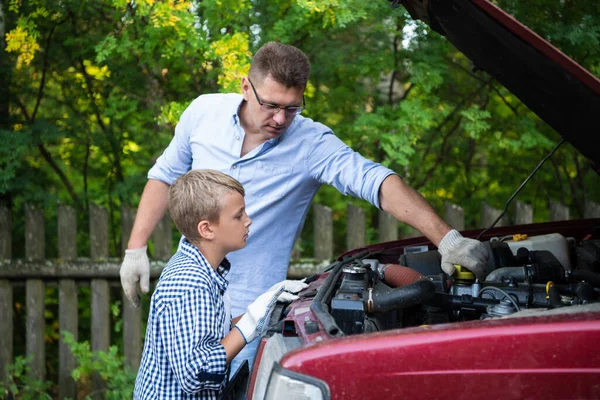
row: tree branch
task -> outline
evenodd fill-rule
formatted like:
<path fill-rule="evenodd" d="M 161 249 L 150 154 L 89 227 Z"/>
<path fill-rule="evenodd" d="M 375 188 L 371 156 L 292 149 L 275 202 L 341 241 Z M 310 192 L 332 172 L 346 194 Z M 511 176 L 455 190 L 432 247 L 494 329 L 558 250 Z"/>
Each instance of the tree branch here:
<path fill-rule="evenodd" d="M 43 157 L 59 177 L 68 191 L 71 197 L 74 201 L 77 209 L 82 210 L 81 202 L 77 194 L 66 176 L 60 168 L 55 162 L 45 147 L 41 142 L 38 146 L 38 148 Z"/>

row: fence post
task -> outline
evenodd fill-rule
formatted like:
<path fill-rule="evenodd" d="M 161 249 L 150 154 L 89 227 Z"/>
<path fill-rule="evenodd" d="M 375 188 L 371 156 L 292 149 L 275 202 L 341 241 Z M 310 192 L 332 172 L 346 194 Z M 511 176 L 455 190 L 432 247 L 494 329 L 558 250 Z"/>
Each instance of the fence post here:
<path fill-rule="evenodd" d="M 302 254 L 301 249 L 301 244 L 302 242 L 301 237 L 299 237 L 295 240 L 294 244 L 290 258 L 290 259 L 295 260 L 299 259 L 300 258 Z"/>
<path fill-rule="evenodd" d="M 76 360 L 69 347 L 65 344 L 62 332 L 66 331 L 71 333 L 75 341 L 78 341 L 78 291 L 76 282 L 72 279 L 63 279 L 59 281 L 59 326 L 60 330 L 59 353 L 59 398 L 77 398 L 77 388 L 75 380 L 71 377 L 71 373 L 77 366 Z"/>
<path fill-rule="evenodd" d="M 454 229 L 461 231 L 465 229 L 464 216 L 464 209 L 458 205 L 445 201 L 445 221 Z"/>
<path fill-rule="evenodd" d="M 0 260 L 5 259 L 11 259 L 12 255 L 11 227 L 12 226 L 11 219 L 11 214 L 10 209 L 4 206 L 0 206 Z"/>
<path fill-rule="evenodd" d="M 141 307 L 134 307 L 122 290 L 123 313 L 123 353 L 129 366 L 134 371 L 138 370 L 141 357 L 142 346 L 141 327 L 141 322 L 142 316 L 141 311 Z M 121 208 L 122 234 L 122 243 L 123 255 L 127 248 L 127 244 L 129 239 L 135 218 L 136 213 L 134 209 L 123 205 Z M 164 225 L 166 216 L 161 222 L 163 225 L 162 229 L 165 230 Z M 169 220 L 169 228 L 170 226 L 170 218 Z"/>
<path fill-rule="evenodd" d="M 487 204 L 488 203 L 482 202 L 481 223 L 481 228 L 488 228 L 502 212 L 502 210 L 494 208 Z M 505 215 L 496 223 L 495 227 L 505 226 L 509 225 Z"/>
<path fill-rule="evenodd" d="M 26 355 L 32 357 L 31 363 L 30 376 L 40 380 L 45 380 L 45 320 L 44 315 L 45 285 L 43 280 L 39 279 L 28 279 L 26 282 Z"/>
<path fill-rule="evenodd" d="M 7 377 L 7 366 L 13 363 L 13 295 L 12 286 L 9 280 L 0 280 L 0 321 L 3 321 L 0 325 L 0 382 L 4 382 Z"/>
<path fill-rule="evenodd" d="M 100 351 L 106 352 L 109 348 L 110 340 L 109 308 L 110 294 L 109 285 L 107 280 L 99 279 L 92 279 L 90 283 L 91 289 L 91 350 L 95 352 Z M 90 215 L 89 219 L 90 235 L 90 255 L 93 260 L 101 260 L 108 259 L 109 254 L 108 239 L 108 213 L 105 209 L 90 203 Z M 103 390 L 105 385 L 99 374 L 94 373 L 92 377 L 92 388 L 94 392 Z M 99 399 L 103 398 L 102 394 L 98 394 L 93 397 Z"/>
<path fill-rule="evenodd" d="M 515 201 L 515 225 L 528 224 L 533 223 L 533 210 L 532 206 L 528 204 L 521 201 Z"/>
<path fill-rule="evenodd" d="M 90 246 L 90 256 L 92 260 L 98 260 L 107 259 L 109 255 L 108 224 L 108 210 L 90 203 L 89 218 Z"/>
<path fill-rule="evenodd" d="M 37 209 L 33 206 L 26 204 L 25 207 L 25 242 L 26 250 L 25 252 L 27 261 L 38 260 L 43 260 L 45 257 L 45 239 L 44 216 L 42 210 Z"/>
<path fill-rule="evenodd" d="M 122 230 L 121 239 L 121 253 L 123 256 L 127 247 L 128 243 L 131 233 L 136 214 L 136 210 L 132 209 L 132 208 L 125 205 L 121 205 L 121 226 Z"/>
<path fill-rule="evenodd" d="M 59 203 L 58 208 L 58 250 L 59 258 L 63 260 L 74 260 L 77 256 L 77 223 L 75 210 L 71 207 Z"/>
<path fill-rule="evenodd" d="M 313 204 L 314 216 L 314 255 L 315 259 L 320 261 L 325 260 L 331 260 L 333 256 L 333 225 L 332 212 L 331 208 L 317 204 Z"/>
<path fill-rule="evenodd" d="M 159 222 L 159 223 L 154 231 L 152 236 L 154 247 L 154 259 L 161 260 L 168 260 L 172 255 L 172 228 L 171 219 L 167 211 L 163 217 Z"/>
<path fill-rule="evenodd" d="M 398 222 L 394 216 L 382 210 L 378 210 L 378 221 L 379 241 L 382 242 L 394 241 L 398 239 Z"/>
<path fill-rule="evenodd" d="M 0 321 L 3 321 L 0 325 L 0 382 L 5 382 L 7 375 L 7 366 L 13 363 L 13 293 L 12 286 L 9 280 L 0 280 Z M 0 206 L 0 260 L 5 259 L 11 259 L 12 255 L 11 228 L 11 213 L 9 208 L 5 206 Z"/>
<path fill-rule="evenodd" d="M 91 315 L 92 319 L 91 328 L 91 348 L 93 352 L 101 351 L 106 353 L 109 349 L 110 341 L 110 321 L 109 306 L 110 294 L 108 281 L 104 279 L 91 279 Z M 92 377 L 92 388 L 94 392 L 98 393 L 93 399 L 103 399 L 102 391 L 105 387 L 105 383 L 98 373 L 94 373 Z"/>
<path fill-rule="evenodd" d="M 75 398 L 77 393 L 76 382 L 72 379 L 71 374 L 72 370 L 76 368 L 76 360 L 69 347 L 65 344 L 62 332 L 66 331 L 71 333 L 76 341 L 78 340 L 78 305 L 77 286 L 75 280 L 71 279 L 60 279 L 59 284 L 59 328 L 60 332 L 59 345 L 59 397 L 64 398 L 68 397 Z M 65 205 L 58 204 L 58 250 L 59 258 L 66 261 L 77 259 L 77 228 L 76 214 L 74 209 Z"/>
<path fill-rule="evenodd" d="M 366 224 L 364 211 L 361 207 L 348 203 L 347 208 L 347 229 L 346 242 L 347 250 L 349 250 L 365 246 L 366 242 Z"/>
<path fill-rule="evenodd" d="M 600 204 L 588 200 L 588 201 L 585 202 L 585 205 L 584 218 L 600 218 Z"/>
<path fill-rule="evenodd" d="M 558 221 L 569 220 L 569 208 L 562 204 L 551 200 L 549 203 L 550 221 Z"/>

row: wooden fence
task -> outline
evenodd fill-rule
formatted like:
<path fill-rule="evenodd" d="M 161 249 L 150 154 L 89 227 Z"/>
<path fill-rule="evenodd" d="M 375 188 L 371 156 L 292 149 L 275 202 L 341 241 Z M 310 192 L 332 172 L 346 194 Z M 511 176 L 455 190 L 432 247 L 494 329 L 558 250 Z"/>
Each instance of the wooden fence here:
<path fill-rule="evenodd" d="M 46 260 L 46 236 L 43 210 L 25 205 L 25 259 L 12 259 L 11 211 L 0 206 L 0 380 L 6 376 L 7 366 L 13 362 L 13 330 L 13 288 L 24 284 L 26 292 L 25 353 L 32 357 L 30 374 L 35 378 L 44 379 L 46 374 L 45 329 L 45 288 L 50 285 L 58 288 L 59 331 L 70 331 L 77 341 L 79 328 L 78 301 L 79 286 L 91 287 L 91 350 L 96 351 L 108 351 L 110 344 L 110 287 L 120 287 L 119 275 L 120 259 L 109 258 L 109 227 L 107 210 L 95 206 L 91 206 L 89 221 L 90 248 L 88 258 L 78 257 L 76 243 L 77 235 L 76 212 L 68 206 L 58 205 L 58 259 Z M 333 216 L 330 208 L 315 204 L 313 208 L 314 244 L 314 259 L 307 263 L 294 263 L 290 265 L 289 276 L 295 278 L 312 274 L 319 261 L 331 260 L 333 256 Z M 135 371 L 139 365 L 142 348 L 142 308 L 133 308 L 121 291 L 121 299 L 123 322 L 123 353 L 129 366 Z M 151 262 L 151 279 L 159 276 L 165 261 L 172 255 L 172 224 L 167 215 L 160 223 L 153 235 L 154 256 Z M 61 338 L 59 342 L 58 376 L 59 398 L 76 397 L 77 387 L 70 375 L 75 366 L 75 359 Z M 348 204 L 346 248 L 350 249 L 366 245 L 366 221 L 364 209 Z M 380 211 L 378 221 L 379 241 L 390 241 L 398 239 L 399 223 L 390 215 Z M 454 227 L 460 230 L 464 229 L 464 211 L 461 207 L 447 203 L 444 217 Z M 122 208 L 122 251 L 125 250 L 135 215 L 133 209 Z M 527 204 L 516 202 L 513 221 L 519 224 L 533 222 L 533 208 Z M 480 227 L 487 227 L 501 211 L 482 204 Z M 551 203 L 551 220 L 569 219 L 569 209 L 557 203 Z M 586 217 L 600 217 L 600 205 L 589 203 L 586 207 Z M 104 382 L 98 377 L 92 377 L 93 390 L 101 390 Z M 508 225 L 508 220 L 501 220 L 497 226 Z"/>

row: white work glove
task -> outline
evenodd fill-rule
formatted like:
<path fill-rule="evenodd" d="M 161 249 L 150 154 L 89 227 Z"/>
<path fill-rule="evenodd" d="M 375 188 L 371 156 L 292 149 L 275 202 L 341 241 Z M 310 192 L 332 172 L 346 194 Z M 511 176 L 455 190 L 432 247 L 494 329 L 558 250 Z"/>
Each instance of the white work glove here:
<path fill-rule="evenodd" d="M 150 269 L 149 260 L 146 253 L 147 246 L 136 249 L 127 249 L 120 269 L 120 277 L 123 290 L 126 296 L 136 308 L 140 303 L 140 297 L 137 291 L 138 281 L 141 291 L 144 293 L 148 293 L 149 289 L 149 281 Z"/>
<path fill-rule="evenodd" d="M 247 307 L 247 311 L 237 323 L 235 327 L 239 330 L 247 344 L 253 341 L 262 331 L 268 323 L 272 312 L 276 305 L 278 296 L 283 292 L 283 286 L 278 289 L 273 291 L 268 291 L 260 296 L 252 303 Z"/>
<path fill-rule="evenodd" d="M 298 299 L 298 296 L 292 293 L 297 293 L 308 286 L 303 280 L 284 280 L 274 285 L 266 292 L 260 296 L 252 303 L 247 308 L 246 312 L 236 325 L 244 338 L 247 344 L 251 342 L 262 333 L 267 326 L 277 301 L 288 302 Z"/>
<path fill-rule="evenodd" d="M 301 280 L 285 280 L 278 283 L 272 286 L 267 292 L 277 290 L 281 287 L 283 287 L 284 292 L 278 297 L 278 301 L 283 302 L 290 302 L 299 298 L 294 294 L 299 292 L 309 286 L 305 282 L 306 277 Z"/>
<path fill-rule="evenodd" d="M 485 281 L 485 273 L 484 269 L 487 263 L 489 256 L 488 248 L 484 244 L 477 240 L 465 238 L 457 231 L 453 229 L 446 234 L 439 244 L 438 249 L 442 256 L 441 268 L 446 274 L 451 275 L 456 271 L 455 264 L 466 268 L 472 272 L 480 282 Z"/>

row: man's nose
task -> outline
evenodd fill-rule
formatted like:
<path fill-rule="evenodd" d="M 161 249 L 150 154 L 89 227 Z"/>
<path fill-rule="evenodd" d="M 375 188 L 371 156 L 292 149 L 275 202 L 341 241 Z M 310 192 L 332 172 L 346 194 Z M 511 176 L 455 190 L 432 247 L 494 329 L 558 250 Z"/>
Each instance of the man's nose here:
<path fill-rule="evenodd" d="M 278 112 L 273 115 L 273 120 L 279 125 L 283 125 L 285 121 L 285 111 L 284 109 L 280 109 Z"/>
<path fill-rule="evenodd" d="M 248 228 L 252 223 L 252 222 L 251 218 L 248 217 L 246 225 Z"/>

